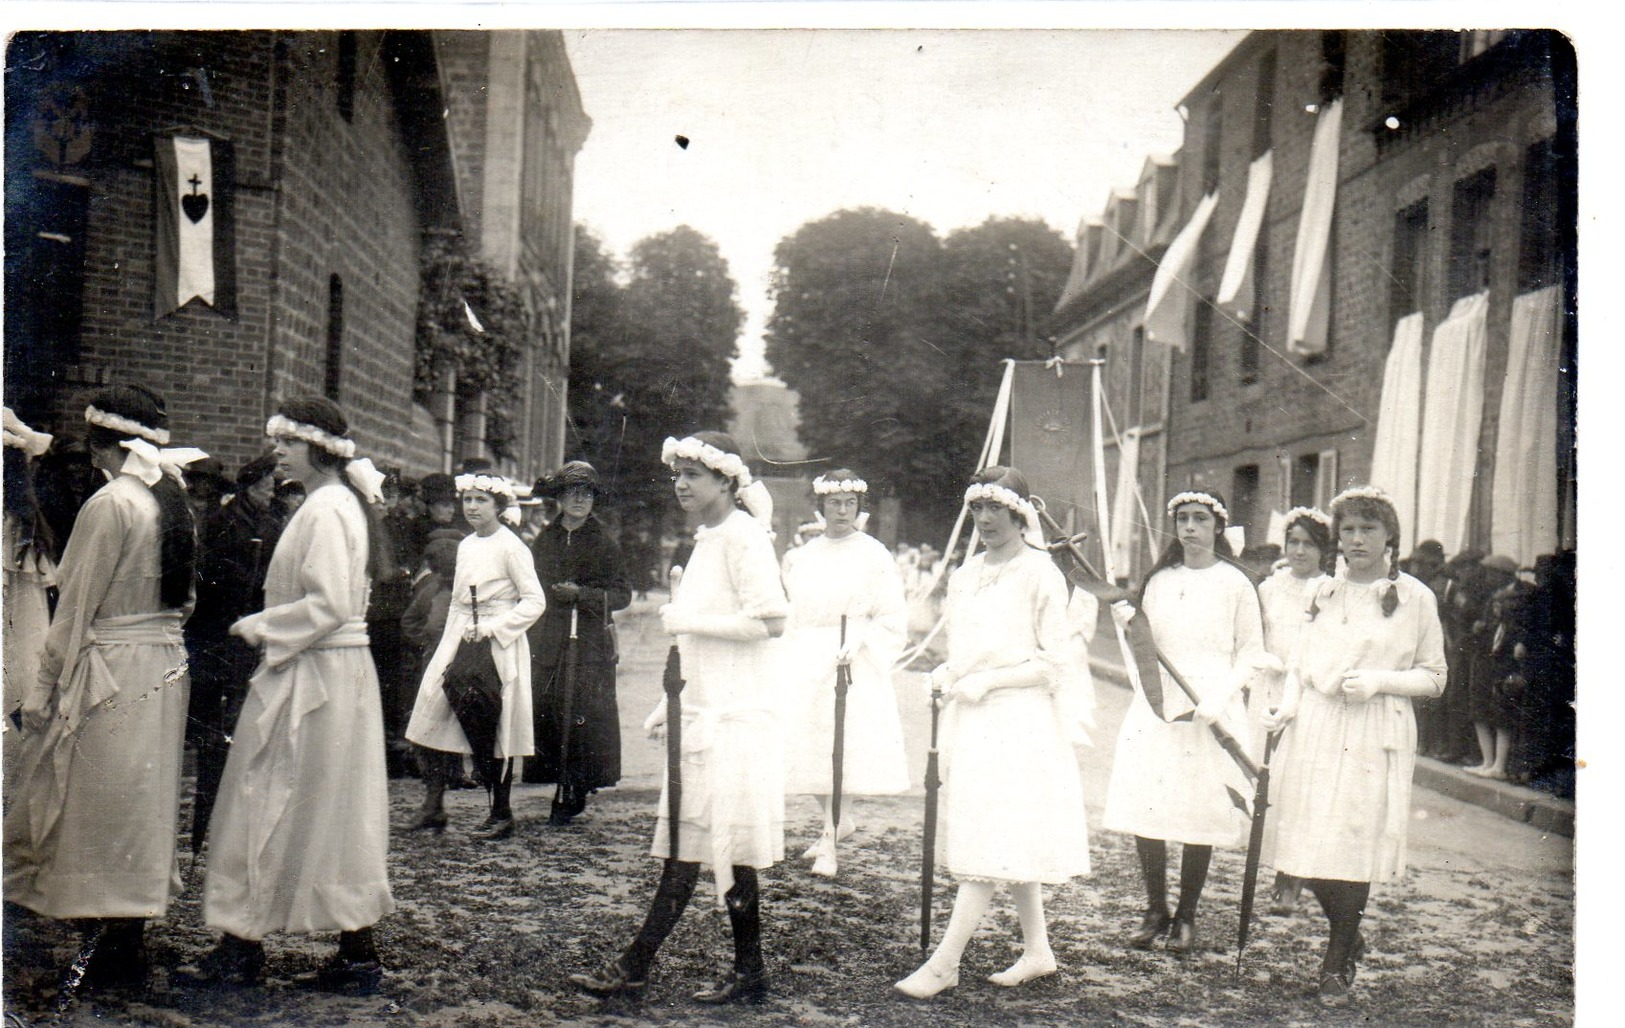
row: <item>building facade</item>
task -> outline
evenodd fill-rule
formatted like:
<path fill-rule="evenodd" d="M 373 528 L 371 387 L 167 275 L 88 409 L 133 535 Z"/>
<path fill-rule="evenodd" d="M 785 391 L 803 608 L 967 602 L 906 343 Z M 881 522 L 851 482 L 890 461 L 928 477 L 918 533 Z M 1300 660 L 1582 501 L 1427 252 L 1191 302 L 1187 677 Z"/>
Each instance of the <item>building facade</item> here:
<path fill-rule="evenodd" d="M 524 383 L 506 463 L 524 472 L 559 460 L 568 354 L 570 169 L 588 126 L 558 34 L 386 31 L 21 33 L 10 40 L 6 81 L 6 400 L 35 424 L 74 438 L 86 394 L 110 382 L 140 383 L 167 397 L 175 440 L 203 447 L 232 469 L 262 449 L 265 417 L 285 395 L 323 392 L 345 407 L 361 451 L 414 476 L 488 453 L 479 395 L 454 396 L 437 411 L 420 383 L 416 340 L 425 239 L 458 237 L 524 296 Z M 173 152 L 203 152 L 206 170 L 189 195 L 182 175 L 179 244 L 165 240 L 164 187 L 173 165 Z M 196 285 L 197 252 L 187 250 L 202 210 L 210 221 L 207 288 L 163 302 L 167 280 Z"/>

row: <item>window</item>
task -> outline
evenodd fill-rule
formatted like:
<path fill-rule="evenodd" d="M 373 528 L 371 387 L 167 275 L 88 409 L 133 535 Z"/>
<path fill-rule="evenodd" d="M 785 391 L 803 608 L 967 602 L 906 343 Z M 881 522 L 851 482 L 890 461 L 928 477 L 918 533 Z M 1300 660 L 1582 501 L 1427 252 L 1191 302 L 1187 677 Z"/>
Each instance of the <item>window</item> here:
<path fill-rule="evenodd" d="M 1558 245 L 1566 226 L 1573 226 L 1572 216 L 1565 217 L 1566 211 L 1573 208 L 1559 202 L 1559 180 L 1555 139 L 1549 138 L 1528 147 L 1524 163 L 1524 182 L 1520 228 L 1518 292 L 1523 293 L 1560 283 L 1562 273 L 1560 253 L 1566 248 Z"/>
<path fill-rule="evenodd" d="M 1403 30 L 1382 32 L 1381 60 L 1382 102 L 1388 108 L 1398 107 L 1425 93 L 1459 61 L 1460 34 L 1452 31 L 1422 30 Z"/>
<path fill-rule="evenodd" d="M 1320 454 L 1312 453 L 1298 456 L 1294 461 L 1290 495 L 1291 506 L 1316 506 L 1320 490 L 1319 486 Z"/>
<path fill-rule="evenodd" d="M 354 98 L 357 64 L 357 33 L 352 30 L 340 31 L 337 57 L 336 88 L 336 102 L 340 114 L 347 123 L 352 120 L 354 112 Z"/>
<path fill-rule="evenodd" d="M 1344 73 L 1346 57 L 1346 31 L 1325 31 L 1321 35 L 1322 69 L 1319 94 L 1322 103 L 1328 103 L 1341 97 L 1344 91 Z"/>
<path fill-rule="evenodd" d="M 8 175 L 6 188 L 24 197 L 14 209 L 9 206 L 4 222 L 5 253 L 4 328 L 4 379 L 6 404 L 23 411 L 48 402 L 57 393 L 64 369 L 79 362 L 84 302 L 85 238 L 90 192 L 85 184 L 25 173 Z"/>
<path fill-rule="evenodd" d="M 1220 172 L 1220 148 L 1222 124 L 1222 94 L 1216 89 L 1210 94 L 1203 116 L 1202 137 L 1203 141 L 1202 186 L 1204 195 L 1213 192 L 1218 188 Z"/>
<path fill-rule="evenodd" d="M 1272 136 L 1272 121 L 1277 63 L 1276 51 L 1270 50 L 1261 56 L 1259 63 L 1254 112 L 1252 151 L 1251 156 L 1254 160 L 1270 149 Z"/>
<path fill-rule="evenodd" d="M 335 402 L 340 400 L 342 376 L 343 342 L 343 286 L 341 278 L 337 274 L 330 276 L 327 333 L 326 358 L 324 381 L 324 394 Z"/>
<path fill-rule="evenodd" d="M 1143 325 L 1137 325 L 1133 330 L 1131 344 L 1128 425 L 1137 426 L 1142 424 L 1146 407 L 1141 396 L 1145 381 L 1145 330 Z"/>
<path fill-rule="evenodd" d="M 1496 171 L 1491 167 L 1455 182 L 1453 194 L 1453 211 L 1449 272 L 1450 300 L 1481 292 L 1488 288 L 1492 245 L 1491 207 L 1496 188 Z"/>
<path fill-rule="evenodd" d="M 1198 299 L 1195 312 L 1195 321 L 1190 350 L 1191 373 L 1190 386 L 1190 399 L 1194 402 L 1208 399 L 1210 394 L 1211 354 L 1212 350 L 1213 306 L 1211 298 Z"/>
<path fill-rule="evenodd" d="M 1231 514 L 1230 525 L 1250 526 L 1249 542 L 1261 538 L 1264 533 L 1259 526 L 1258 507 L 1260 479 L 1260 468 L 1256 463 L 1235 467 L 1233 473 L 1230 510 Z"/>
<path fill-rule="evenodd" d="M 1321 510 L 1329 511 L 1332 500 L 1339 490 L 1338 481 L 1338 453 L 1335 448 L 1321 451 L 1315 455 L 1316 469 L 1314 505 Z"/>
<path fill-rule="evenodd" d="M 1422 277 L 1428 221 L 1428 201 L 1423 199 L 1395 214 L 1393 249 L 1390 273 L 1390 321 L 1394 321 L 1421 308 Z"/>

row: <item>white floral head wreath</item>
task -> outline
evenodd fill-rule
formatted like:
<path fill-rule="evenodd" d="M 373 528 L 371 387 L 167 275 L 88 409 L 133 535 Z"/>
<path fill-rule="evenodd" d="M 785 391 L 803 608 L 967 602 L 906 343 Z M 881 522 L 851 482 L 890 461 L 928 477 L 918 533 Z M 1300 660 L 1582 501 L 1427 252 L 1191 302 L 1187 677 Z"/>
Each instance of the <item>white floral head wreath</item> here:
<path fill-rule="evenodd" d="M 281 414 L 275 414 L 267 422 L 265 435 L 291 437 L 314 445 L 335 456 L 345 459 L 353 459 L 356 451 L 355 443 L 351 439 L 334 435 L 314 425 L 295 421 Z"/>
<path fill-rule="evenodd" d="M 813 480 L 813 491 L 815 495 L 822 496 L 843 493 L 865 494 L 868 488 L 866 481 L 859 478 L 833 480 L 820 475 Z"/>
<path fill-rule="evenodd" d="M 3 407 L 3 431 L 4 445 L 22 450 L 30 457 L 39 457 L 48 450 L 54 438 L 52 434 L 38 431 L 30 427 L 17 416 L 10 407 Z"/>
<path fill-rule="evenodd" d="M 1228 523 L 1230 519 L 1226 508 L 1214 497 L 1206 492 L 1198 491 L 1184 491 L 1171 498 L 1167 505 L 1167 514 L 1172 517 L 1176 512 L 1179 506 L 1189 503 L 1197 503 L 1208 507 L 1219 517 L 1223 519 Z"/>
<path fill-rule="evenodd" d="M 150 428 L 132 419 L 103 411 L 93 405 L 88 405 L 85 410 L 84 415 L 86 422 L 94 426 L 145 440 L 161 447 L 167 446 L 170 440 L 170 435 L 166 428 Z"/>
<path fill-rule="evenodd" d="M 518 496 L 515 484 L 504 477 L 482 474 L 462 474 L 455 477 L 454 483 L 458 493 L 476 490 L 504 497 L 510 501 L 516 501 Z"/>
<path fill-rule="evenodd" d="M 1325 512 L 1313 507 L 1298 506 L 1291 509 L 1286 513 L 1283 523 L 1288 527 L 1301 518 L 1307 518 L 1319 524 L 1329 531 L 1332 525 L 1332 517 Z"/>
<path fill-rule="evenodd" d="M 697 461 L 713 471 L 735 481 L 741 490 L 752 484 L 752 477 L 742 458 L 736 454 L 731 454 L 692 436 L 687 436 L 680 440 L 668 436 L 662 446 L 661 462 L 673 468 L 679 459 Z"/>
<path fill-rule="evenodd" d="M 1332 500 L 1330 505 L 1334 513 L 1339 506 L 1347 501 L 1357 499 L 1367 499 L 1379 501 L 1393 507 L 1393 500 L 1382 488 L 1372 485 L 1365 485 L 1349 488 L 1340 493 Z"/>
<path fill-rule="evenodd" d="M 967 506 L 975 501 L 990 501 L 1004 506 L 1020 515 L 1025 523 L 1024 537 L 1035 545 L 1042 546 L 1043 538 L 1037 510 L 1033 504 L 1008 487 L 991 482 L 973 484 L 966 489 L 963 502 Z"/>

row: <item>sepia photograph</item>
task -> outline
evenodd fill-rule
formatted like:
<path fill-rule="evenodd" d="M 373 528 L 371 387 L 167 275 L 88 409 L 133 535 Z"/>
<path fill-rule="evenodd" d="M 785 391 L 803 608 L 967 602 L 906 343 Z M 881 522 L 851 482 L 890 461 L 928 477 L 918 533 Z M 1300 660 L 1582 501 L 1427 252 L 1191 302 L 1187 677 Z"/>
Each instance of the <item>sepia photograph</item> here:
<path fill-rule="evenodd" d="M 1609 831 L 1593 817 L 1577 861 L 1577 797 L 1612 773 L 1596 741 L 1618 700 L 1592 696 L 1608 646 L 1594 589 L 1580 630 L 1578 528 L 1604 475 L 1581 480 L 1580 386 L 1581 256 L 1599 283 L 1607 185 L 1602 56 L 1565 2 L 1513 18 L 1508 5 L 992 4 L 742 3 L 679 4 L 32 4 L 5 13 L 3 811 L 0 1018 L 7 1027 L 825 1025 L 1468 1026 L 1551 1028 L 1606 1023 Z"/>

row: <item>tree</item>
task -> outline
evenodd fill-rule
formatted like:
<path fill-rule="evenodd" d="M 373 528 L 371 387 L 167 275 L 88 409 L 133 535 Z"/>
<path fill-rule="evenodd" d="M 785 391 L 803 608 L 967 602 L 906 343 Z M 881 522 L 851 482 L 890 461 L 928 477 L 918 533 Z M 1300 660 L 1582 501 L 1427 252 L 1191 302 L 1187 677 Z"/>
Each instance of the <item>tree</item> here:
<path fill-rule="evenodd" d="M 669 506 L 670 492 L 659 454 L 664 437 L 725 426 L 729 417 L 730 371 L 743 318 L 734 283 L 715 243 L 687 225 L 637 242 L 632 251 L 625 285 L 617 284 L 619 268 L 590 233 L 578 228 L 572 335 L 570 406 L 577 454 L 589 460 L 606 475 L 628 509 L 661 513 Z"/>
<path fill-rule="evenodd" d="M 926 510 L 948 468 L 930 451 L 935 405 L 950 386 L 951 371 L 933 341 L 942 274 L 942 246 L 928 225 L 896 212 L 865 208 L 844 210 L 803 226 L 776 247 L 774 281 L 775 309 L 768 323 L 765 356 L 774 370 L 801 397 L 799 434 L 812 456 L 855 467 L 875 484 L 876 491 L 896 495 L 911 515 Z"/>

